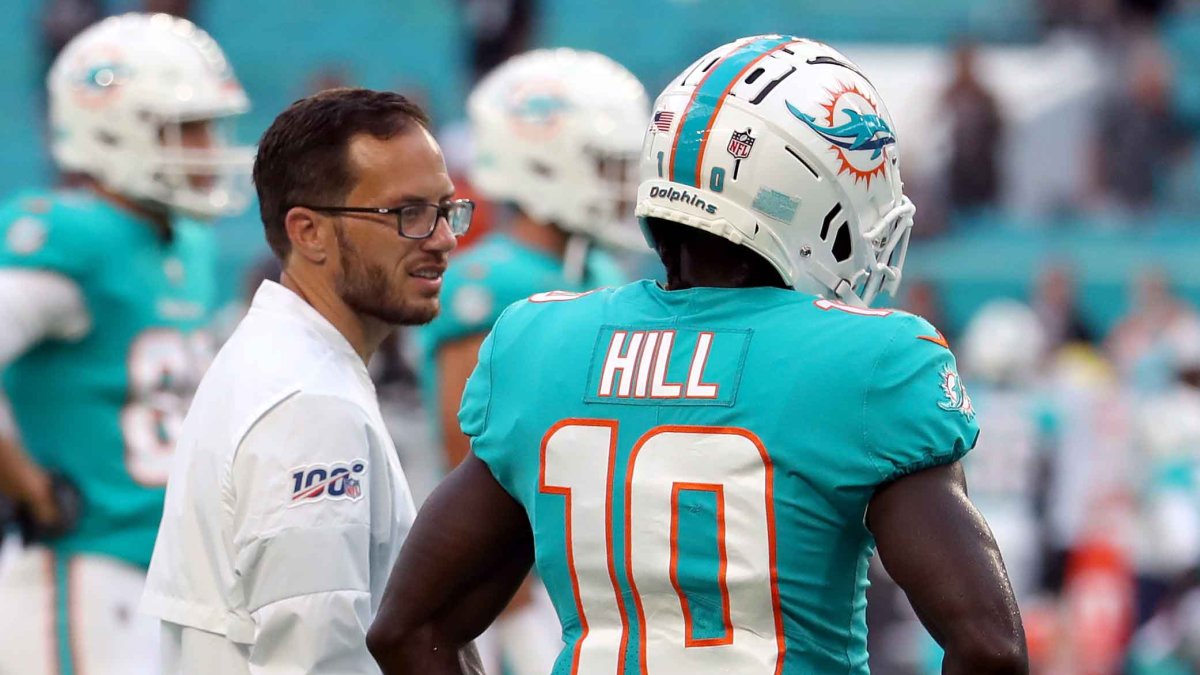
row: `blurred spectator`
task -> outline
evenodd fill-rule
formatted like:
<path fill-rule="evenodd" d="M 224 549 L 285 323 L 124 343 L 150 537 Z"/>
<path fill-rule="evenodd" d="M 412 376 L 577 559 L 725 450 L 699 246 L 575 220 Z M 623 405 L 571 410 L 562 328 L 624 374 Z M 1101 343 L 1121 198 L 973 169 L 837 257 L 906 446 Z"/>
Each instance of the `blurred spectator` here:
<path fill-rule="evenodd" d="M 1097 136 L 1093 143 L 1092 194 L 1087 205 L 1141 211 L 1152 207 L 1157 194 L 1169 177 L 1175 163 L 1184 158 L 1187 147 L 1185 130 L 1173 109 L 1173 68 L 1156 36 L 1151 31 L 1143 31 L 1131 37 L 1123 58 L 1114 59 L 1117 70 L 1116 87 L 1107 95 L 1098 112 Z"/>
<path fill-rule="evenodd" d="M 1043 586 L 1053 591 L 1063 586 L 1068 556 L 1091 531 L 1100 531 L 1124 541 L 1124 533 L 1115 531 L 1113 524 L 1121 521 L 1120 511 L 1129 490 L 1128 452 L 1130 425 L 1127 398 L 1109 362 L 1100 351 L 1084 343 L 1074 343 L 1058 350 L 1047 370 L 1049 376 L 1048 399 L 1055 413 L 1055 436 L 1058 441 L 1050 472 L 1053 478 L 1047 488 L 1046 518 L 1048 527 Z"/>
<path fill-rule="evenodd" d="M 89 25 L 100 19 L 104 14 L 99 0 L 51 0 L 44 5 L 41 22 L 43 34 L 44 73 L 62 48 L 73 37 Z"/>
<path fill-rule="evenodd" d="M 1043 526 L 1046 480 L 1056 442 L 1057 419 L 1053 408 L 1044 401 L 1046 335 L 1035 312 L 1025 304 L 1012 300 L 995 300 L 982 307 L 966 327 L 958 352 L 982 431 L 974 451 L 963 459 L 972 500 L 988 521 L 1003 555 L 1018 603 L 1030 600 L 1037 592 L 1042 576 Z"/>
<path fill-rule="evenodd" d="M 1167 598 L 1159 612 L 1135 635 L 1131 645 L 1126 675 L 1191 675 L 1200 671 L 1200 591 L 1193 586 L 1177 589 Z"/>
<path fill-rule="evenodd" d="M 1119 0 L 1118 5 L 1120 10 L 1127 20 L 1137 21 L 1152 20 L 1159 18 L 1172 3 L 1172 0 Z"/>
<path fill-rule="evenodd" d="M 144 11 L 152 13 L 162 13 L 169 14 L 183 18 L 192 19 L 192 4 L 191 0 L 145 0 Z"/>
<path fill-rule="evenodd" d="M 1037 281 L 1031 304 L 1041 322 L 1046 335 L 1048 351 L 1052 353 L 1065 344 L 1075 342 L 1091 343 L 1095 341 L 1095 336 L 1085 323 L 1077 306 L 1076 288 L 1071 270 L 1064 266 L 1054 265 L 1044 269 Z"/>
<path fill-rule="evenodd" d="M 530 48 L 536 13 L 536 0 L 460 0 L 464 8 L 470 44 L 469 58 L 473 72 L 473 80 L 477 80 L 505 60 Z"/>
<path fill-rule="evenodd" d="M 1064 29 L 1103 30 L 1111 28 L 1117 17 L 1118 0 L 1038 0 L 1037 4 L 1043 30 L 1050 31 Z"/>
<path fill-rule="evenodd" d="M 947 169 L 946 181 L 950 206 L 953 211 L 967 211 L 994 206 L 999 196 L 999 151 L 1004 126 L 1000 109 L 993 94 L 979 79 L 976 70 L 976 46 L 968 41 L 958 45 L 954 53 L 954 76 L 943 98 L 950 122 L 950 152 Z"/>
<path fill-rule="evenodd" d="M 1193 331 L 1200 320 L 1192 306 L 1174 294 L 1162 270 L 1149 270 L 1140 274 L 1131 288 L 1130 310 L 1119 322 L 1109 336 L 1105 347 L 1122 377 L 1141 390 L 1154 390 L 1167 383 L 1171 343 L 1175 336 Z"/>
<path fill-rule="evenodd" d="M 307 94 L 314 94 L 325 90 L 354 86 L 354 78 L 347 66 L 339 64 L 328 64 L 320 67 L 307 77 L 305 88 Z"/>
<path fill-rule="evenodd" d="M 1138 412 L 1134 450 L 1139 503 L 1140 537 L 1136 548 L 1140 587 L 1139 619 L 1145 620 L 1161 608 L 1163 600 L 1171 595 L 1171 589 L 1185 588 L 1200 563 L 1200 323 L 1180 327 L 1165 336 L 1165 352 L 1169 365 L 1171 382 L 1160 392 L 1156 392 L 1141 402 Z"/>
<path fill-rule="evenodd" d="M 100 0 L 50 0 L 44 4 L 41 20 L 43 60 L 37 74 L 39 85 L 36 89 L 36 97 L 40 107 L 39 117 L 46 119 L 46 88 L 40 85 L 45 80 L 51 64 L 64 46 L 83 29 L 102 18 L 103 12 Z M 83 184 L 85 178 L 79 174 L 59 171 L 57 183 L 64 187 L 77 187 Z M 51 133 L 50 128 L 43 128 L 44 135 Z"/>

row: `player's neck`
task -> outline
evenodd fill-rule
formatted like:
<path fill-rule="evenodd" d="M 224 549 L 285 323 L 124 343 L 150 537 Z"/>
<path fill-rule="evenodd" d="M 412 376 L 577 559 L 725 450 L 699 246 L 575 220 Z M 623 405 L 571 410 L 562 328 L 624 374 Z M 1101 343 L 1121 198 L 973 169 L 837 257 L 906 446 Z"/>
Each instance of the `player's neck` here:
<path fill-rule="evenodd" d="M 87 179 L 85 185 L 98 196 L 119 209 L 127 212 L 153 226 L 156 232 L 163 238 L 169 238 L 171 233 L 170 214 L 166 209 L 153 206 L 147 203 L 132 199 L 108 189 L 91 179 Z"/>
<path fill-rule="evenodd" d="M 559 259 L 564 257 L 570 235 L 561 229 L 553 225 L 540 223 L 521 213 L 517 213 L 511 232 L 512 236 L 523 243 L 538 250 L 543 251 Z"/>
<path fill-rule="evenodd" d="M 692 257 L 686 253 L 679 257 L 677 269 L 668 269 L 666 290 L 682 290 L 699 287 L 724 288 L 748 288 L 768 286 L 780 286 L 777 274 L 754 261 L 743 259 L 710 259 L 703 256 Z"/>
<path fill-rule="evenodd" d="M 312 282 L 303 272 L 294 274 L 284 270 L 280 277 L 280 284 L 295 293 L 320 314 L 343 336 L 363 361 L 367 363 L 394 328 L 375 318 L 362 315 L 355 311 L 342 300 L 330 285 Z"/>

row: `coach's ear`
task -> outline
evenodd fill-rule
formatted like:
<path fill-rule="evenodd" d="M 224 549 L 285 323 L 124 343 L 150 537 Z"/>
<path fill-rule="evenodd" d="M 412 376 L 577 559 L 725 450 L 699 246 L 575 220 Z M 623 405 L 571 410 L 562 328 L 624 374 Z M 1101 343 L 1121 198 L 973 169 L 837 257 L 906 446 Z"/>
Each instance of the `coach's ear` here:
<path fill-rule="evenodd" d="M 290 256 L 298 256 L 313 264 L 324 264 L 335 246 L 335 237 L 331 217 L 304 207 L 296 207 L 290 208 L 285 217 L 284 226 L 291 245 Z"/>

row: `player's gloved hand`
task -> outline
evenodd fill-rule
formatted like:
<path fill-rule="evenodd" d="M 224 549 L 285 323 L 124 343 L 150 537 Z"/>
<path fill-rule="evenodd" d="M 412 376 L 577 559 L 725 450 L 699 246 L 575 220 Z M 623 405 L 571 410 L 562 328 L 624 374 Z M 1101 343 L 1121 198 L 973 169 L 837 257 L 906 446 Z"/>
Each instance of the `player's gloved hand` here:
<path fill-rule="evenodd" d="M 17 520 L 23 541 L 27 544 L 48 541 L 62 536 L 73 530 L 79 520 L 82 504 L 82 497 L 77 487 L 66 476 L 51 471 L 47 476 L 47 484 L 33 498 L 20 504 L 17 510 Z"/>

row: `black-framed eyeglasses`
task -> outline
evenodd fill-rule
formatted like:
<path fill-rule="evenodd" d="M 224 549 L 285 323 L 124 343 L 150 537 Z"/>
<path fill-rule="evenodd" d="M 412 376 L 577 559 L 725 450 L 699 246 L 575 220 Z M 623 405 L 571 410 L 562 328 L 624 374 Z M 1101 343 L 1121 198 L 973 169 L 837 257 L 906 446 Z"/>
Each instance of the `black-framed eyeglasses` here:
<path fill-rule="evenodd" d="M 445 218 L 452 232 L 457 238 L 465 235 L 469 229 L 475 206 L 473 201 L 465 199 L 457 199 L 440 204 L 430 203 L 411 203 L 392 208 L 363 207 L 301 206 L 315 211 L 331 213 L 351 213 L 381 215 L 395 215 L 397 231 L 402 237 L 412 239 L 424 239 L 430 237 L 435 230 L 440 219 Z"/>

